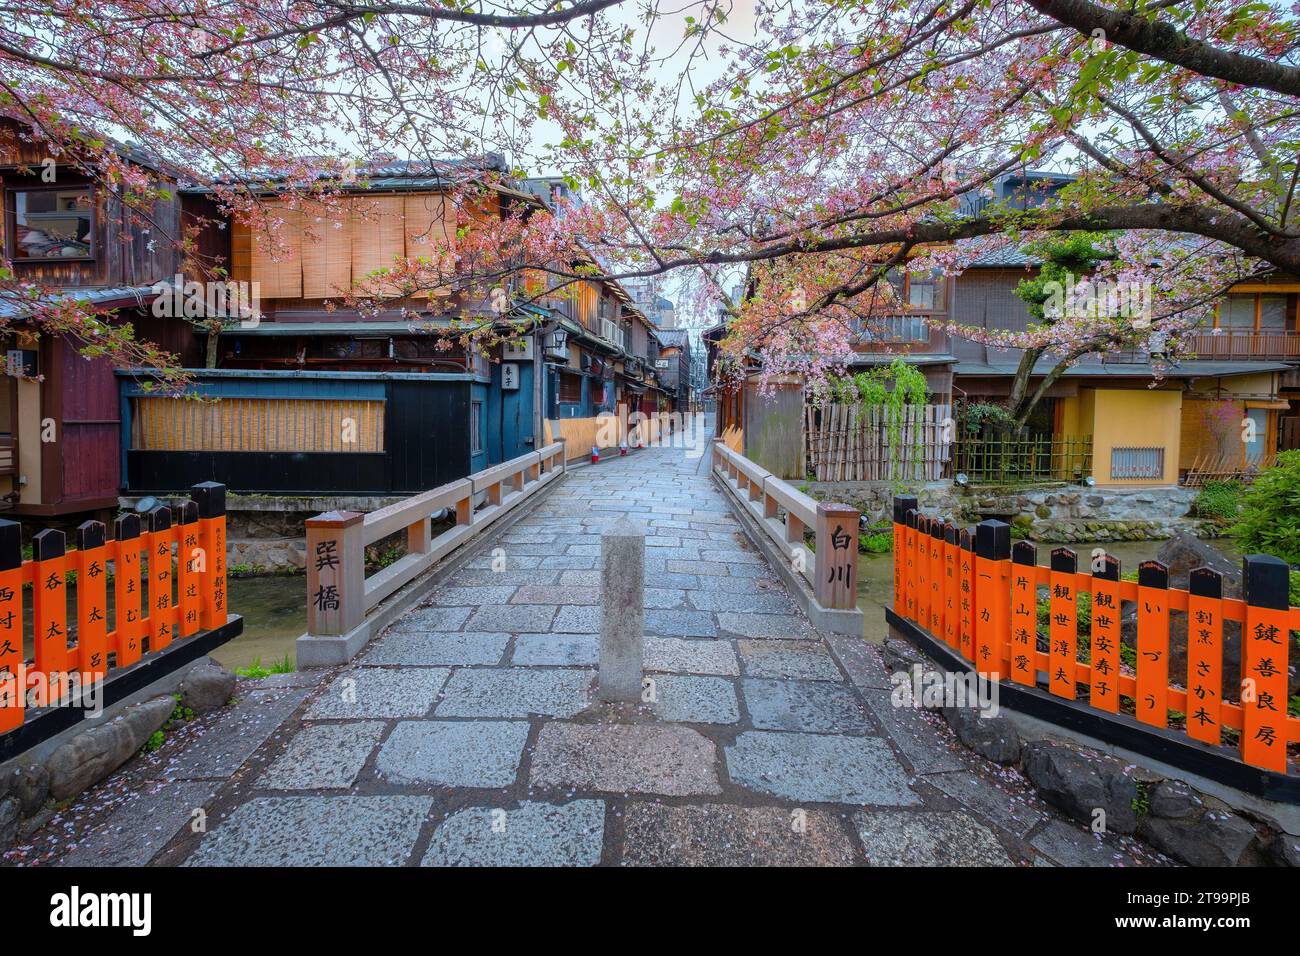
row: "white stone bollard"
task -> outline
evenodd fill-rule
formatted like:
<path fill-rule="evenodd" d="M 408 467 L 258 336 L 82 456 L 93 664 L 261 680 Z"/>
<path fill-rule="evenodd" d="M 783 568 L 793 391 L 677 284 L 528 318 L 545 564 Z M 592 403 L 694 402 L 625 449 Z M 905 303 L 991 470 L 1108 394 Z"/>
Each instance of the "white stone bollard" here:
<path fill-rule="evenodd" d="M 645 534 L 643 529 L 624 517 L 602 533 L 601 542 L 602 565 L 601 580 L 602 615 L 598 683 L 598 697 L 604 701 L 639 702 L 643 675 Z"/>

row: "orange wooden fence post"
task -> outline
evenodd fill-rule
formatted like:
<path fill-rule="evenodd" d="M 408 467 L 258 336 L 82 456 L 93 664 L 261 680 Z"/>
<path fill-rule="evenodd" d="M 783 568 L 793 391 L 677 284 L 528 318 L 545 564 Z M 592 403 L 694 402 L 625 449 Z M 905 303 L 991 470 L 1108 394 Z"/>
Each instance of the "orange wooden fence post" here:
<path fill-rule="evenodd" d="M 943 607 L 944 603 L 943 584 L 944 579 L 942 551 L 943 533 L 943 522 L 937 518 L 931 521 L 928 545 L 929 549 L 930 611 L 929 631 L 938 640 L 943 640 Z"/>
<path fill-rule="evenodd" d="M 1010 525 L 999 520 L 986 520 L 976 525 L 975 572 L 978 597 L 975 627 L 976 658 L 975 664 L 978 674 L 992 680 L 998 680 L 1003 673 L 1009 650 L 1010 601 Z"/>
<path fill-rule="evenodd" d="M 115 650 L 117 667 L 129 666 L 139 660 L 141 655 L 141 602 L 140 519 L 135 513 L 118 516 L 114 523 L 117 548 L 114 576 L 115 586 Z"/>
<path fill-rule="evenodd" d="M 1253 554 L 1243 557 L 1244 595 L 1247 605 L 1242 637 L 1242 712 L 1241 757 L 1247 764 L 1286 773 L 1289 619 L 1288 584 L 1289 566 L 1281 559 L 1268 555 Z"/>
<path fill-rule="evenodd" d="M 203 629 L 211 630 L 227 623 L 228 613 L 226 599 L 226 527 L 225 486 L 215 482 L 204 482 L 191 487 L 191 497 L 199 507 L 199 535 L 202 560 L 200 575 L 200 622 Z"/>
<path fill-rule="evenodd" d="M 906 513 L 917 508 L 917 499 L 913 497 L 896 496 L 893 500 L 893 576 L 894 583 L 893 608 L 896 614 L 907 616 L 906 601 L 905 551 L 906 545 Z"/>
<path fill-rule="evenodd" d="M 851 609 L 857 606 L 857 584 L 858 544 L 860 512 L 851 506 L 838 503 L 818 502 L 816 517 L 816 599 L 822 607 L 832 609 Z"/>
<path fill-rule="evenodd" d="M 1035 687 L 1037 680 L 1037 550 L 1031 542 L 1017 541 L 1012 549 L 1011 634 L 1010 677 L 1018 683 Z"/>
<path fill-rule="evenodd" d="M 67 674 L 70 664 L 67 611 L 66 576 L 66 546 L 64 532 L 46 528 L 32 537 L 32 547 L 35 564 L 33 582 L 33 629 L 35 669 L 50 691 L 49 702 L 53 704 L 62 699 L 67 688 Z"/>
<path fill-rule="evenodd" d="M 928 516 L 918 513 L 916 517 L 916 527 L 914 539 L 914 556 L 916 611 L 915 620 L 923 629 L 928 631 L 930 627 L 930 601 L 931 597 L 929 555 L 930 520 Z"/>
<path fill-rule="evenodd" d="M 150 652 L 156 652 L 170 645 L 174 634 L 171 622 L 172 588 L 171 509 L 160 504 L 148 512 L 150 538 L 149 573 L 150 580 L 149 595 L 150 610 L 148 615 L 150 640 L 149 647 Z"/>
<path fill-rule="evenodd" d="M 961 652 L 966 659 L 973 662 L 975 658 L 975 627 L 977 596 L 977 589 L 975 571 L 974 534 L 968 529 L 962 529 L 958 536 L 960 552 L 959 559 L 960 588 L 959 643 Z"/>
<path fill-rule="evenodd" d="M 108 670 L 107 620 L 107 592 L 106 527 L 101 521 L 84 521 L 77 529 L 77 645 L 79 666 L 84 680 L 95 683 L 103 679 Z"/>
<path fill-rule="evenodd" d="M 1137 647 L 1136 714 L 1139 721 L 1155 726 L 1166 727 L 1168 715 L 1169 608 L 1167 567 L 1158 561 L 1143 561 L 1139 566 L 1137 609 Z"/>
<path fill-rule="evenodd" d="M 1188 734 L 1194 739 L 1217 746 L 1221 744 L 1222 664 L 1222 575 L 1210 568 L 1203 567 L 1190 570 L 1187 618 L 1187 691 L 1186 726 Z"/>
<path fill-rule="evenodd" d="M 1049 590 L 1050 596 L 1049 619 L 1049 691 L 1055 695 L 1072 701 L 1076 699 L 1077 633 L 1077 597 L 1075 585 L 1077 570 L 1077 555 L 1072 549 L 1061 547 L 1052 550 L 1050 561 Z"/>
<path fill-rule="evenodd" d="M 905 573 L 905 616 L 912 621 L 917 621 L 916 572 L 916 545 L 918 512 L 913 508 L 906 512 L 904 518 L 905 523 L 904 546 L 902 557 Z"/>
<path fill-rule="evenodd" d="M 180 506 L 177 563 L 177 596 L 179 605 L 178 632 L 179 637 L 188 637 L 200 629 L 201 602 L 199 592 L 201 582 L 197 563 L 201 553 L 198 522 L 198 504 L 190 499 Z"/>
<path fill-rule="evenodd" d="M 23 602 L 21 528 L 18 522 L 0 519 L 0 733 L 21 726 L 24 718 L 25 699 L 23 625 Z"/>
<path fill-rule="evenodd" d="M 959 629 L 960 579 L 958 569 L 960 561 L 960 549 L 958 543 L 958 530 L 953 523 L 945 521 L 943 527 L 943 638 L 950 648 L 958 650 L 960 646 Z"/>
<path fill-rule="evenodd" d="M 1121 635 L 1121 609 L 1120 588 L 1121 566 L 1119 560 L 1109 554 L 1094 562 L 1092 569 L 1091 666 L 1091 681 L 1088 699 L 1093 707 L 1116 714 L 1119 707 L 1120 651 Z"/>

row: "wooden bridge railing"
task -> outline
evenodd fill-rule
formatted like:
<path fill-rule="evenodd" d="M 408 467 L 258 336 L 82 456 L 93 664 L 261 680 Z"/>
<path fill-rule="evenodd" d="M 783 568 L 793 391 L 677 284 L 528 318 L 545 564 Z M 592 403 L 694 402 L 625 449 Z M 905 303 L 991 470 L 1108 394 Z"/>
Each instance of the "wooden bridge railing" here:
<path fill-rule="evenodd" d="M 719 438 L 713 444 L 713 467 L 728 489 L 791 564 L 810 584 L 818 604 L 827 609 L 851 609 L 856 607 L 857 595 L 858 535 L 860 512 L 849 505 L 817 501 L 726 446 Z M 814 546 L 811 550 L 805 542 L 805 532 L 814 531 Z"/>
<path fill-rule="evenodd" d="M 382 601 L 565 471 L 565 444 L 561 441 L 370 513 L 329 512 L 307 520 L 308 638 L 347 635 L 359 627 L 368 613 Z M 408 554 L 367 578 L 365 574 L 364 547 L 405 529 Z M 431 515 L 448 508 L 455 514 L 455 525 L 433 537 Z M 476 511 L 472 503 L 477 495 L 485 495 L 486 504 Z"/>
<path fill-rule="evenodd" d="M 43 703 L 42 712 L 63 702 L 80 687 L 105 682 L 110 689 L 118 672 L 129 669 L 143 674 L 183 643 L 191 650 L 190 638 L 216 632 L 227 625 L 225 485 L 207 482 L 192 487 L 191 499 L 175 510 L 161 505 L 148 512 L 143 526 L 138 514 L 122 514 L 114 522 L 111 540 L 102 521 L 86 521 L 76 528 L 76 549 L 69 551 L 63 530 L 45 529 L 32 536 L 32 559 L 23 560 L 20 524 L 0 519 L 0 735 L 24 726 L 31 696 Z M 24 589 L 31 590 L 31 621 L 24 621 Z M 240 633 L 237 629 L 203 645 L 202 652 Z M 70 601 L 69 573 L 75 575 L 75 600 Z M 146 682 L 133 678 L 132 692 Z M 175 668 L 169 664 L 154 669 L 164 673 Z M 12 748 L 0 745 L 5 756 Z"/>
<path fill-rule="evenodd" d="M 1100 555 L 1086 572 L 1079 572 L 1077 553 L 1066 547 L 1052 549 L 1049 566 L 1038 566 L 1035 545 L 1021 541 L 1012 546 L 1009 524 L 986 520 L 970 530 L 918 513 L 916 498 L 899 497 L 894 501 L 894 613 L 918 625 L 930 637 L 956 651 L 984 677 L 1042 689 L 1051 695 L 1113 715 L 1124 711 L 1151 728 L 1170 729 L 1170 711 L 1184 714 L 1186 735 L 1194 741 L 1219 747 L 1236 736 L 1240 759 L 1250 766 L 1286 773 L 1288 743 L 1300 742 L 1300 719 L 1288 716 L 1288 655 L 1292 631 L 1300 630 L 1300 609 L 1288 605 L 1288 564 L 1268 555 L 1244 557 L 1244 600 L 1224 598 L 1222 575 L 1208 568 L 1192 569 L 1188 590 L 1168 588 L 1168 568 L 1156 560 L 1140 562 L 1137 582 L 1121 580 L 1119 560 Z M 1241 622 L 1240 689 L 1223 685 L 1224 621 Z M 1187 614 L 1187 672 L 1170 672 L 1170 612 Z M 1136 603 L 1135 665 L 1122 662 L 1121 617 L 1124 602 Z M 1039 649 L 1037 588 L 1046 587 L 1051 597 L 1046 651 Z M 1081 593 L 1091 597 L 1091 621 L 1086 653 L 1081 653 L 1076 600 Z"/>

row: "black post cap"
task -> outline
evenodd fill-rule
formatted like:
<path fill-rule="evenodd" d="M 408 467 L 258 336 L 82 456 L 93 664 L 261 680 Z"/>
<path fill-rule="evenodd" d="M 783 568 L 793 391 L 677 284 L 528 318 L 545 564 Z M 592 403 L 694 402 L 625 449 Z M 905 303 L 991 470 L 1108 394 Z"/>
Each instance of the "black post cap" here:
<path fill-rule="evenodd" d="M 1024 540 L 1015 542 L 1012 548 L 1012 562 L 1018 565 L 1029 566 L 1035 566 L 1037 563 L 1037 551 L 1036 546 L 1032 543 Z"/>
<path fill-rule="evenodd" d="M 914 509 L 910 509 L 905 513 L 904 520 L 907 527 L 912 529 L 916 529 L 918 524 L 918 517 L 919 513 Z"/>
<path fill-rule="evenodd" d="M 958 544 L 958 529 L 956 525 L 950 522 L 944 522 L 944 539 L 947 544 L 954 545 Z"/>
<path fill-rule="evenodd" d="M 1071 549 L 1064 547 L 1051 549 L 1050 566 L 1052 571 L 1060 573 L 1077 573 L 1077 553 Z"/>
<path fill-rule="evenodd" d="M 1223 593 L 1223 575 L 1210 567 L 1193 568 L 1189 573 L 1189 593 L 1195 596 L 1207 598 L 1221 598 Z"/>
<path fill-rule="evenodd" d="M 1118 582 L 1121 576 L 1121 561 L 1113 555 L 1107 554 L 1103 556 L 1100 570 L 1094 564 L 1093 577 L 1103 580 Z"/>
<path fill-rule="evenodd" d="M 56 529 L 44 529 L 33 536 L 32 540 L 33 556 L 35 560 L 42 561 L 62 557 L 66 552 L 66 538 L 63 531 Z"/>
<path fill-rule="evenodd" d="M 1244 594 L 1246 603 L 1257 607 L 1273 609 L 1289 609 L 1288 593 L 1289 565 L 1281 559 L 1271 555 L 1250 554 L 1243 557 Z"/>
<path fill-rule="evenodd" d="M 5 519 L 0 519 L 0 571 L 14 570 L 22 566 L 21 527 L 20 523 Z"/>
<path fill-rule="evenodd" d="M 104 523 L 94 520 L 88 520 L 77 526 L 77 549 L 85 551 L 101 547 L 105 544 L 107 531 Z"/>
<path fill-rule="evenodd" d="M 1157 560 L 1149 560 L 1140 563 L 1138 570 L 1138 582 L 1141 587 L 1168 589 L 1168 571 L 1167 566 Z"/>
<path fill-rule="evenodd" d="M 907 512 L 918 508 L 918 502 L 917 498 L 908 496 L 895 496 L 893 500 L 893 521 L 896 523 L 904 523 Z"/>
<path fill-rule="evenodd" d="M 928 535 L 930 526 L 930 518 L 926 515 L 918 513 L 916 519 L 916 528 L 919 534 L 924 535 Z"/>
<path fill-rule="evenodd" d="M 116 540 L 120 541 L 139 537 L 141 526 L 138 515 L 131 513 L 117 516 L 114 523 L 114 535 Z"/>
<path fill-rule="evenodd" d="M 975 551 L 978 557 L 994 560 L 1009 559 L 1011 548 L 1010 524 L 994 519 L 981 521 L 976 527 Z"/>
<path fill-rule="evenodd" d="M 944 531 L 944 522 L 937 518 L 931 521 L 930 531 L 931 537 L 937 540 L 942 540 Z"/>
<path fill-rule="evenodd" d="M 224 516 L 226 512 L 225 501 L 226 485 L 209 481 L 194 485 L 191 489 L 191 498 L 198 504 L 200 518 L 212 518 Z"/>
<path fill-rule="evenodd" d="M 959 533 L 959 543 L 961 548 L 966 551 L 970 552 L 974 552 L 974 532 L 970 529 L 961 529 Z"/>
<path fill-rule="evenodd" d="M 192 524 L 197 522 L 199 517 L 198 504 L 191 500 L 186 500 L 177 507 L 177 513 L 178 523 L 182 525 Z"/>
<path fill-rule="evenodd" d="M 171 508 L 160 504 L 148 512 L 148 524 L 150 532 L 159 532 L 171 529 Z"/>

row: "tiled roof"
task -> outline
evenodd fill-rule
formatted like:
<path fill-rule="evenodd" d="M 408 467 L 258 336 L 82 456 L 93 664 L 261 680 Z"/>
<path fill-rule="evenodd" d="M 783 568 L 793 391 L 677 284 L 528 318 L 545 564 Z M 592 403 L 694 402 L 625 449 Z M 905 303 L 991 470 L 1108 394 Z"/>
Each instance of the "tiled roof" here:
<path fill-rule="evenodd" d="M 153 286 L 121 287 L 74 287 L 55 290 L 45 297 L 46 302 L 53 304 L 67 300 L 84 301 L 95 307 L 117 302 L 124 307 L 144 306 L 156 297 Z M 0 318 L 21 318 L 31 314 L 30 304 L 22 299 L 0 296 Z"/>
<path fill-rule="evenodd" d="M 980 256 L 970 264 L 970 268 L 993 267 L 1031 267 L 1041 265 L 1042 260 L 1028 254 L 1014 246 L 1004 246 Z"/>

